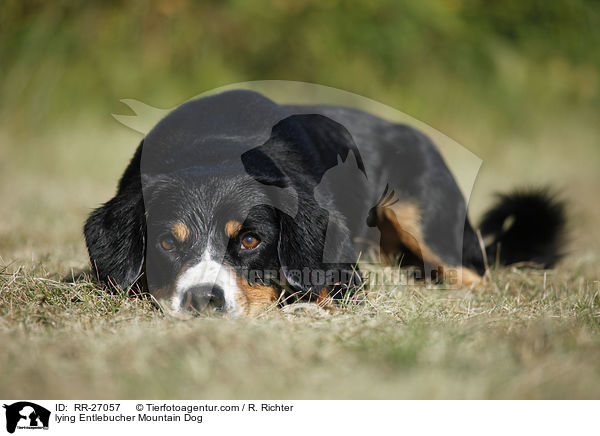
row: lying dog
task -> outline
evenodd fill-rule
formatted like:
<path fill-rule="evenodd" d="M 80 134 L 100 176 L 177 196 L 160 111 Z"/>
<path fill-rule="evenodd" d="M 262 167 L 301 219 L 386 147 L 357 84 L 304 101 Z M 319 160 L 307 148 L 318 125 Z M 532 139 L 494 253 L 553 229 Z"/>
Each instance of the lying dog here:
<path fill-rule="evenodd" d="M 432 141 L 413 128 L 384 120 L 358 110 L 343 107 L 279 105 L 251 91 L 232 91 L 187 102 L 162 119 L 143 140 L 122 177 L 115 197 L 93 212 L 86 223 L 84 231 L 93 271 L 100 281 L 124 287 L 139 285 L 177 311 L 217 311 L 232 316 L 256 314 L 282 297 L 294 295 L 309 302 L 343 298 L 364 279 L 356 268 L 358 255 L 374 248 L 376 261 L 399 261 L 419 267 L 427 281 L 454 280 L 467 286 L 480 281 L 485 272 L 484 250 L 468 219 L 465 201 L 454 179 Z M 483 220 L 481 232 L 492 239 L 485 249 L 487 256 L 504 264 L 527 261 L 550 267 L 559 259 L 564 215 L 563 206 L 542 190 L 505 195 Z"/>

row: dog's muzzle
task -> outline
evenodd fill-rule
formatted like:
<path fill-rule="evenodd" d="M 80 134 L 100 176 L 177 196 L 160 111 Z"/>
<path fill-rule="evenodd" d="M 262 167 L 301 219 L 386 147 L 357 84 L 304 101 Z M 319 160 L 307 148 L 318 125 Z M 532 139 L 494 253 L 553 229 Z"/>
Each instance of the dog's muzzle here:
<path fill-rule="evenodd" d="M 226 303 L 224 291 L 219 285 L 203 285 L 194 287 L 186 291 L 182 303 L 182 310 L 196 314 L 218 313 L 222 313 L 226 311 Z"/>

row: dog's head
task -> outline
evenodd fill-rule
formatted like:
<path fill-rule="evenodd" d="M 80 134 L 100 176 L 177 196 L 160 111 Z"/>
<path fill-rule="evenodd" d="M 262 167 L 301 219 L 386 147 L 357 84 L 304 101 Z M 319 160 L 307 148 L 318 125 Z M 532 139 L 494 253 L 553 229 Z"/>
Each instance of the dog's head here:
<path fill-rule="evenodd" d="M 93 270 L 100 280 L 122 286 L 143 283 L 158 300 L 165 301 L 174 311 L 211 312 L 235 316 L 256 314 L 282 297 L 295 296 L 306 299 L 323 298 L 323 291 L 335 298 L 359 279 L 352 264 L 323 264 L 323 252 L 328 231 L 335 227 L 334 234 L 347 236 L 344 220 L 315 200 L 314 191 L 325 171 L 336 165 L 339 154 L 344 160 L 350 151 L 356 151 L 349 134 L 341 125 L 319 115 L 294 115 L 277 122 L 258 146 L 240 148 L 239 143 L 247 143 L 247 135 L 214 135 L 212 145 L 182 145 L 169 153 L 166 165 L 156 167 L 156 157 L 146 166 L 142 154 L 148 146 L 149 135 L 139 148 L 120 182 L 118 194 L 102 207 L 93 212 L 85 226 L 85 234 Z M 352 251 L 348 239 L 334 241 L 333 248 L 340 251 Z M 173 135 L 175 140 L 189 135 Z"/>
<path fill-rule="evenodd" d="M 207 175 L 200 171 L 192 169 L 150 179 L 144 187 L 146 218 L 145 274 L 149 290 L 159 299 L 167 299 L 174 310 L 188 309 L 200 312 L 213 311 L 234 315 L 253 314 L 276 301 L 280 292 L 280 256 L 288 247 L 279 247 L 281 211 L 275 208 L 266 192 L 246 178 L 237 176 Z"/>

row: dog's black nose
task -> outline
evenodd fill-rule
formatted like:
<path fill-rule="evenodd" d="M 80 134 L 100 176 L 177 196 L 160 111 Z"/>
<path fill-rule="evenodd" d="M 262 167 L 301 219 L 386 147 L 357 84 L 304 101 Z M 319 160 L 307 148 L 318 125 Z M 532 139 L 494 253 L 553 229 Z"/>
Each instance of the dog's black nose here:
<path fill-rule="evenodd" d="M 186 292 L 186 297 L 184 300 L 184 307 L 186 310 L 198 313 L 215 312 L 224 312 L 226 308 L 226 304 L 224 292 L 219 286 L 213 285 L 207 285 L 203 286 L 197 286 L 190 289 Z"/>

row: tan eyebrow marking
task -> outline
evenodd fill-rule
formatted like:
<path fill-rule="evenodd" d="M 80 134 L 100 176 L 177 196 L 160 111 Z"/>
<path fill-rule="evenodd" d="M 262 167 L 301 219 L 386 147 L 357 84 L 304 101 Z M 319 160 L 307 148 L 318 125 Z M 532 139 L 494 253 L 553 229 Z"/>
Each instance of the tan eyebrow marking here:
<path fill-rule="evenodd" d="M 242 225 L 239 221 L 233 220 L 226 222 L 225 229 L 225 233 L 231 238 L 232 238 L 236 237 L 239 233 L 242 227 Z"/>
<path fill-rule="evenodd" d="M 178 222 L 172 227 L 171 231 L 173 235 L 178 241 L 183 242 L 188 238 L 190 232 L 188 227 L 184 224 L 180 222 Z"/>

